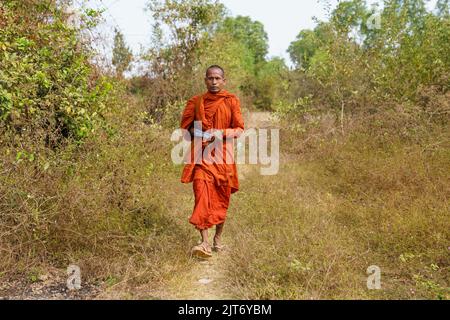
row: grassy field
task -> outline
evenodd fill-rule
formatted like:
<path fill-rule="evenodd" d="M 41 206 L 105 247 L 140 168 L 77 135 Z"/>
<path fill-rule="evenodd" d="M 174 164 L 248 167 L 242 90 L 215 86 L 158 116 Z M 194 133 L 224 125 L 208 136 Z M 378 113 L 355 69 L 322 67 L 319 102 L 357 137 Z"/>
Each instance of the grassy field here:
<path fill-rule="evenodd" d="M 15 159 L 19 145 L 1 144 L 3 160 L 0 178 L 0 191 L 2 195 L 0 206 L 1 217 L 0 274 L 3 283 L 16 278 L 24 279 L 27 285 L 32 285 L 51 268 L 58 268 L 64 276 L 68 264 L 80 265 L 84 282 L 99 285 L 107 296 L 128 297 L 127 288 L 148 284 L 152 289 L 157 288 L 175 272 L 186 269 L 192 263 L 188 254 L 194 235 L 186 223 L 181 223 L 180 215 L 186 216 L 190 209 L 191 193 L 179 191 L 185 190 L 179 182 L 180 168 L 172 165 L 170 158 L 170 131 L 150 127 L 142 122 L 140 104 L 130 100 L 120 112 L 120 116 L 113 126 L 112 137 L 97 135 L 80 146 L 59 151 L 45 157 L 46 162 Z"/>
<path fill-rule="evenodd" d="M 121 26 L 112 28 L 109 9 L 95 6 L 92 1 L 2 0 L 0 4 L 0 299 L 329 299 L 448 299 L 450 274 L 450 58 L 450 25 L 448 1 L 438 1 L 433 9 L 424 0 L 398 1 L 378 1 L 379 10 L 362 1 L 321 1 L 315 5 L 329 12 L 323 21 L 312 19 L 311 29 L 301 28 L 285 49 L 290 58 L 270 55 L 271 40 L 262 22 L 252 16 L 235 16 L 218 0 L 146 1 L 147 30 L 152 31 L 147 44 L 135 55 Z M 192 258 L 189 251 L 199 240 L 199 234 L 188 222 L 194 203 L 192 185 L 181 185 L 182 166 L 172 164 L 172 131 L 178 127 L 187 100 L 216 84 L 239 96 L 247 128 L 280 127 L 281 164 L 279 174 L 262 177 L 258 166 L 240 165 L 241 189 L 232 198 L 223 240 L 229 249 L 205 263 Z M 68 266 L 79 266 L 83 285 L 79 292 L 67 292 Z M 381 289 L 368 289 L 369 269 L 381 271 Z M 380 21 L 372 25 L 375 12 Z"/>
<path fill-rule="evenodd" d="M 265 299 L 449 299 L 449 236 L 450 224 L 449 201 L 449 185 L 450 151 L 446 137 L 430 133 L 429 142 L 403 144 L 389 135 L 379 139 L 356 129 L 344 139 L 324 141 L 311 150 L 295 151 L 301 141 L 280 143 L 284 151 L 280 173 L 276 176 L 261 177 L 256 167 L 243 182 L 242 190 L 234 199 L 229 233 L 233 243 L 228 268 L 235 295 L 240 298 Z M 367 290 L 367 268 L 373 265 L 380 267 L 382 290 Z M 447 147 L 433 145 L 433 141 L 444 141 Z"/>
<path fill-rule="evenodd" d="M 69 264 L 79 264 L 85 281 L 101 288 L 97 298 L 137 299 L 180 298 L 299 299 L 448 299 L 449 259 L 449 182 L 450 154 L 445 135 L 430 132 L 428 141 L 402 143 L 391 136 L 374 136 L 356 128 L 344 137 L 324 138 L 306 145 L 304 140 L 291 139 L 282 129 L 280 173 L 274 176 L 261 176 L 258 166 L 240 165 L 241 189 L 232 199 L 224 237 L 230 251 L 204 267 L 189 256 L 189 250 L 198 240 L 198 235 L 187 221 L 193 206 L 192 187 L 179 182 L 182 167 L 172 165 L 170 158 L 170 130 L 142 124 L 139 100 L 122 109 L 113 139 L 99 136 L 76 149 L 61 152 L 47 165 L 4 157 L 2 184 L 2 232 L 1 269 L 4 281 L 24 276 L 28 285 L 34 285 L 49 268 L 58 268 L 62 273 Z M 381 290 L 368 290 L 366 269 L 373 264 L 381 268 Z M 215 280 L 215 284 L 199 287 L 197 281 L 205 274 Z"/>

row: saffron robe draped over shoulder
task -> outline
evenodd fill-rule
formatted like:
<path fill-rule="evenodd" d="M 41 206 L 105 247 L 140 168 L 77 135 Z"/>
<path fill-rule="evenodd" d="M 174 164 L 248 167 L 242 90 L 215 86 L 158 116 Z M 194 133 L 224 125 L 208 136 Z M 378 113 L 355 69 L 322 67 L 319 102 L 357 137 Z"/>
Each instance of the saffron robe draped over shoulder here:
<path fill-rule="evenodd" d="M 223 90 L 216 94 L 206 93 L 192 98 L 188 101 L 181 120 L 181 128 L 188 130 L 194 125 L 194 121 L 201 121 L 203 131 L 218 129 L 223 131 L 223 149 L 224 161 L 218 162 L 214 161 L 206 163 L 203 159 L 198 163 L 193 162 L 194 150 L 194 143 L 192 143 L 190 163 L 185 164 L 181 179 L 182 183 L 193 183 L 195 198 L 195 207 L 190 222 L 200 230 L 208 229 L 215 225 L 223 223 L 225 220 L 231 194 L 240 190 L 236 165 L 234 161 L 233 146 L 233 139 L 239 137 L 244 130 L 244 123 L 238 98 L 229 92 Z"/>

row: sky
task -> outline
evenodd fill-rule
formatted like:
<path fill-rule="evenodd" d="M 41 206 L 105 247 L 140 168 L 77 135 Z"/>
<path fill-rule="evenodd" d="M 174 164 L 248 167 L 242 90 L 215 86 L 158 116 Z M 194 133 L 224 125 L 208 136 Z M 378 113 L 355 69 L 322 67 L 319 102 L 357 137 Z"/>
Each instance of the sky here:
<path fill-rule="evenodd" d="M 288 55 L 286 51 L 292 41 L 294 41 L 301 29 L 312 28 L 316 25 L 313 19 L 314 15 L 324 21 L 327 15 L 322 1 L 314 0 L 278 0 L 274 1 L 248 0 L 221 0 L 220 2 L 224 4 L 233 16 L 241 15 L 248 16 L 263 23 L 269 38 L 269 56 L 280 56 L 288 59 Z M 148 47 L 150 43 L 151 31 L 151 11 L 144 12 L 148 0 L 90 0 L 86 2 L 89 7 L 102 7 L 107 9 L 104 14 L 105 22 L 104 31 L 111 33 L 115 26 L 123 33 L 127 43 L 134 53 L 139 53 L 142 46 Z M 84 1 L 79 0 L 74 2 L 82 3 Z"/>
<path fill-rule="evenodd" d="M 316 24 L 312 17 L 316 17 L 320 20 L 327 20 L 330 9 L 327 9 L 323 0 L 273 0 L 269 1 L 255 0 L 220 0 L 227 7 L 233 16 L 241 15 L 248 16 L 263 23 L 269 38 L 269 56 L 281 56 L 289 63 L 289 56 L 286 51 L 291 43 L 302 29 L 313 28 Z M 73 0 L 77 3 L 85 2 L 90 7 L 99 7 L 106 8 L 104 29 L 106 34 L 113 35 L 112 30 L 116 27 L 123 33 L 127 43 L 134 53 L 139 53 L 142 47 L 150 46 L 151 28 L 151 12 L 144 10 L 149 0 Z M 337 4 L 338 0 L 331 0 L 332 8 Z M 430 6 L 434 6 L 435 0 L 430 0 Z M 107 40 L 109 46 L 112 40 Z M 368 3 L 377 2 L 368 0 Z"/>

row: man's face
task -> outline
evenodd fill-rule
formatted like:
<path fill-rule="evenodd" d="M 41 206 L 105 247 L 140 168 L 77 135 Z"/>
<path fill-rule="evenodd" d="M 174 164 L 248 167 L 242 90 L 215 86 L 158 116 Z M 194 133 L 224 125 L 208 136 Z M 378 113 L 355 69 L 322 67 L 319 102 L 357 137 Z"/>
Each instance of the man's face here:
<path fill-rule="evenodd" d="M 209 92 L 215 94 L 215 93 L 219 93 L 224 87 L 226 83 L 226 80 L 221 70 L 219 69 L 213 68 L 209 70 L 208 71 L 205 79 L 205 83 Z"/>

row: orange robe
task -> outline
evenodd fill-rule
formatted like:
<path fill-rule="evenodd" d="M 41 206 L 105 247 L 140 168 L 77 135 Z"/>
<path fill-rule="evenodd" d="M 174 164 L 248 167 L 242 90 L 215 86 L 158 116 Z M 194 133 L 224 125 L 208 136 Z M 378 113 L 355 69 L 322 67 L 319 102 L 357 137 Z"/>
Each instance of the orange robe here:
<path fill-rule="evenodd" d="M 225 222 L 231 194 L 240 190 L 236 165 L 234 161 L 233 146 L 233 139 L 239 137 L 244 130 L 244 123 L 238 98 L 229 92 L 223 90 L 216 94 L 208 93 L 194 97 L 188 101 L 181 120 L 181 128 L 188 130 L 194 125 L 194 121 L 201 121 L 203 131 L 214 129 L 223 130 L 224 134 L 223 147 L 224 161 L 220 162 L 215 161 L 207 163 L 203 160 L 199 163 L 194 163 L 194 142 L 192 145 L 190 158 L 191 162 L 185 165 L 181 180 L 184 184 L 193 182 L 193 187 L 195 198 L 195 205 L 192 216 L 189 221 L 199 230 L 208 229 L 215 225 Z M 203 146 L 201 152 L 203 152 L 205 146 Z"/>

